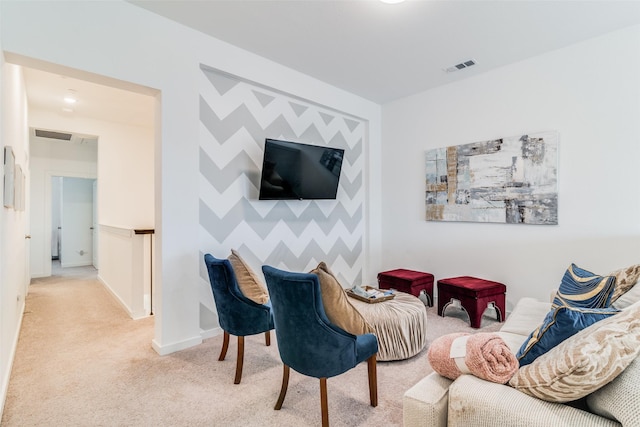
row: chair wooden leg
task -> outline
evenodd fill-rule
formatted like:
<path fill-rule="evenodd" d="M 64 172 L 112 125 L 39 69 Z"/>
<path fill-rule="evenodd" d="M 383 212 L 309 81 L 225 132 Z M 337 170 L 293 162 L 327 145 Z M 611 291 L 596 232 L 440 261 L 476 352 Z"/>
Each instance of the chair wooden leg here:
<path fill-rule="evenodd" d="M 265 340 L 266 346 L 270 346 L 271 342 L 270 333 L 270 331 L 266 331 L 265 334 Z"/>
<path fill-rule="evenodd" d="M 368 359 L 367 358 L 368 370 L 369 385 L 370 397 L 370 403 L 372 407 L 376 407 L 378 404 L 377 381 L 377 371 L 376 356 L 375 354 Z"/>
<path fill-rule="evenodd" d="M 238 336 L 238 345 L 237 354 L 236 371 L 234 384 L 238 384 L 241 382 L 243 366 L 244 348 L 244 336 Z"/>
<path fill-rule="evenodd" d="M 327 379 L 327 377 L 320 378 L 320 393 L 321 403 L 322 423 L 322 427 L 329 427 L 328 405 L 327 392 Z"/>
<path fill-rule="evenodd" d="M 285 364 L 284 366 L 283 373 L 283 377 L 281 389 L 279 397 L 276 404 L 274 408 L 276 410 L 280 410 L 284 401 L 286 394 L 287 391 L 289 378 L 290 370 L 289 366 Z"/>
<path fill-rule="evenodd" d="M 223 345 L 219 357 L 218 361 L 222 361 L 225 359 L 228 348 L 230 336 L 228 332 L 224 331 L 223 341 Z"/>

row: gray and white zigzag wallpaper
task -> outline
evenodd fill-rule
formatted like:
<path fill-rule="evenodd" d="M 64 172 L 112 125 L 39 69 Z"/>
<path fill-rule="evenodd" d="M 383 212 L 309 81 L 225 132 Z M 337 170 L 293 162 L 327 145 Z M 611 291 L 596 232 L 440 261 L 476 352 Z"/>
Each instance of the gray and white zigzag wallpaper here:
<path fill-rule="evenodd" d="M 199 214 L 201 254 L 208 253 L 220 258 L 227 257 L 233 247 L 261 275 L 260 267 L 265 264 L 291 271 L 308 271 L 324 260 L 345 287 L 361 283 L 363 270 L 364 200 L 364 150 L 367 122 L 331 108 L 321 106 L 275 89 L 270 89 L 202 65 L 200 83 L 199 163 L 200 179 Z M 345 149 L 345 153 L 336 200 L 274 201 L 258 200 L 258 195 L 265 137 Z M 205 288 L 201 292 L 201 307 L 213 309 L 206 271 L 201 260 L 201 274 Z"/>

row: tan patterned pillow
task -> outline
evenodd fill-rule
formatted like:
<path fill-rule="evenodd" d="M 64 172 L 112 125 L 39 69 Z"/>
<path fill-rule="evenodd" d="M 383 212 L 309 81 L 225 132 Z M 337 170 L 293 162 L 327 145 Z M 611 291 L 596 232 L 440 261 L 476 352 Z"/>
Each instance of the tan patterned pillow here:
<path fill-rule="evenodd" d="M 616 280 L 614 287 L 614 291 L 611 298 L 611 303 L 615 302 L 618 298 L 631 289 L 640 277 L 640 264 L 636 264 L 626 268 L 620 269 L 610 273 L 609 276 L 614 276 Z"/>
<path fill-rule="evenodd" d="M 232 249 L 231 254 L 228 258 L 234 271 L 240 290 L 245 297 L 259 304 L 265 304 L 269 299 L 268 291 L 261 281 L 251 268 L 244 261 L 236 250 Z"/>
<path fill-rule="evenodd" d="M 635 285 L 631 287 L 628 291 L 621 295 L 611 306 L 615 308 L 620 310 L 625 309 L 640 301 L 640 280 Z"/>
<path fill-rule="evenodd" d="M 510 381 L 509 385 L 527 394 L 540 399 L 553 402 L 569 402 L 586 396 L 610 382 L 626 368 L 640 354 L 640 302 L 622 312 L 594 324 L 566 340 L 528 365 L 520 368 Z"/>
<path fill-rule="evenodd" d="M 373 329 L 350 302 L 343 287 L 338 281 L 325 263 L 321 262 L 316 268 L 310 272 L 317 275 L 319 280 L 322 296 L 323 305 L 328 319 L 334 324 L 344 330 L 354 335 L 361 335 L 365 333 L 372 333 Z"/>

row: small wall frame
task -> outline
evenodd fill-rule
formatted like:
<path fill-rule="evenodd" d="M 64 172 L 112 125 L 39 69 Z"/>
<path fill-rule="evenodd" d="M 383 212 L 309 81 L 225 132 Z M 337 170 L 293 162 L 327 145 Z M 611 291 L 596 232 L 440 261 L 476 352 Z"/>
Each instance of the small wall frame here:
<path fill-rule="evenodd" d="M 15 178 L 14 201 L 14 210 L 19 211 L 24 211 L 25 207 L 25 182 L 26 180 L 21 167 L 18 163 L 15 166 Z"/>
<path fill-rule="evenodd" d="M 15 157 L 11 146 L 4 146 L 4 190 L 3 203 L 6 208 L 14 208 L 15 202 Z"/>

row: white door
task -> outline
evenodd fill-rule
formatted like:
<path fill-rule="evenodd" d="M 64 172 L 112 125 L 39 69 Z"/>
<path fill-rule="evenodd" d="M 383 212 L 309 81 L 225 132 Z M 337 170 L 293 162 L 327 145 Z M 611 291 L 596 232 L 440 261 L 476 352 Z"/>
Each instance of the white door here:
<path fill-rule="evenodd" d="M 60 260 L 61 252 L 61 241 L 60 243 L 62 225 L 61 221 L 62 215 L 62 183 L 63 177 L 56 176 L 51 178 L 51 250 L 52 260 Z"/>
<path fill-rule="evenodd" d="M 93 232 L 92 228 L 93 222 L 93 179 L 70 178 L 64 177 L 62 191 L 62 222 L 61 245 L 61 268 L 93 265 Z"/>
<path fill-rule="evenodd" d="M 92 259 L 93 266 L 97 269 L 99 268 L 98 263 L 98 236 L 97 213 L 97 180 L 93 180 L 92 187 L 92 245 Z"/>

